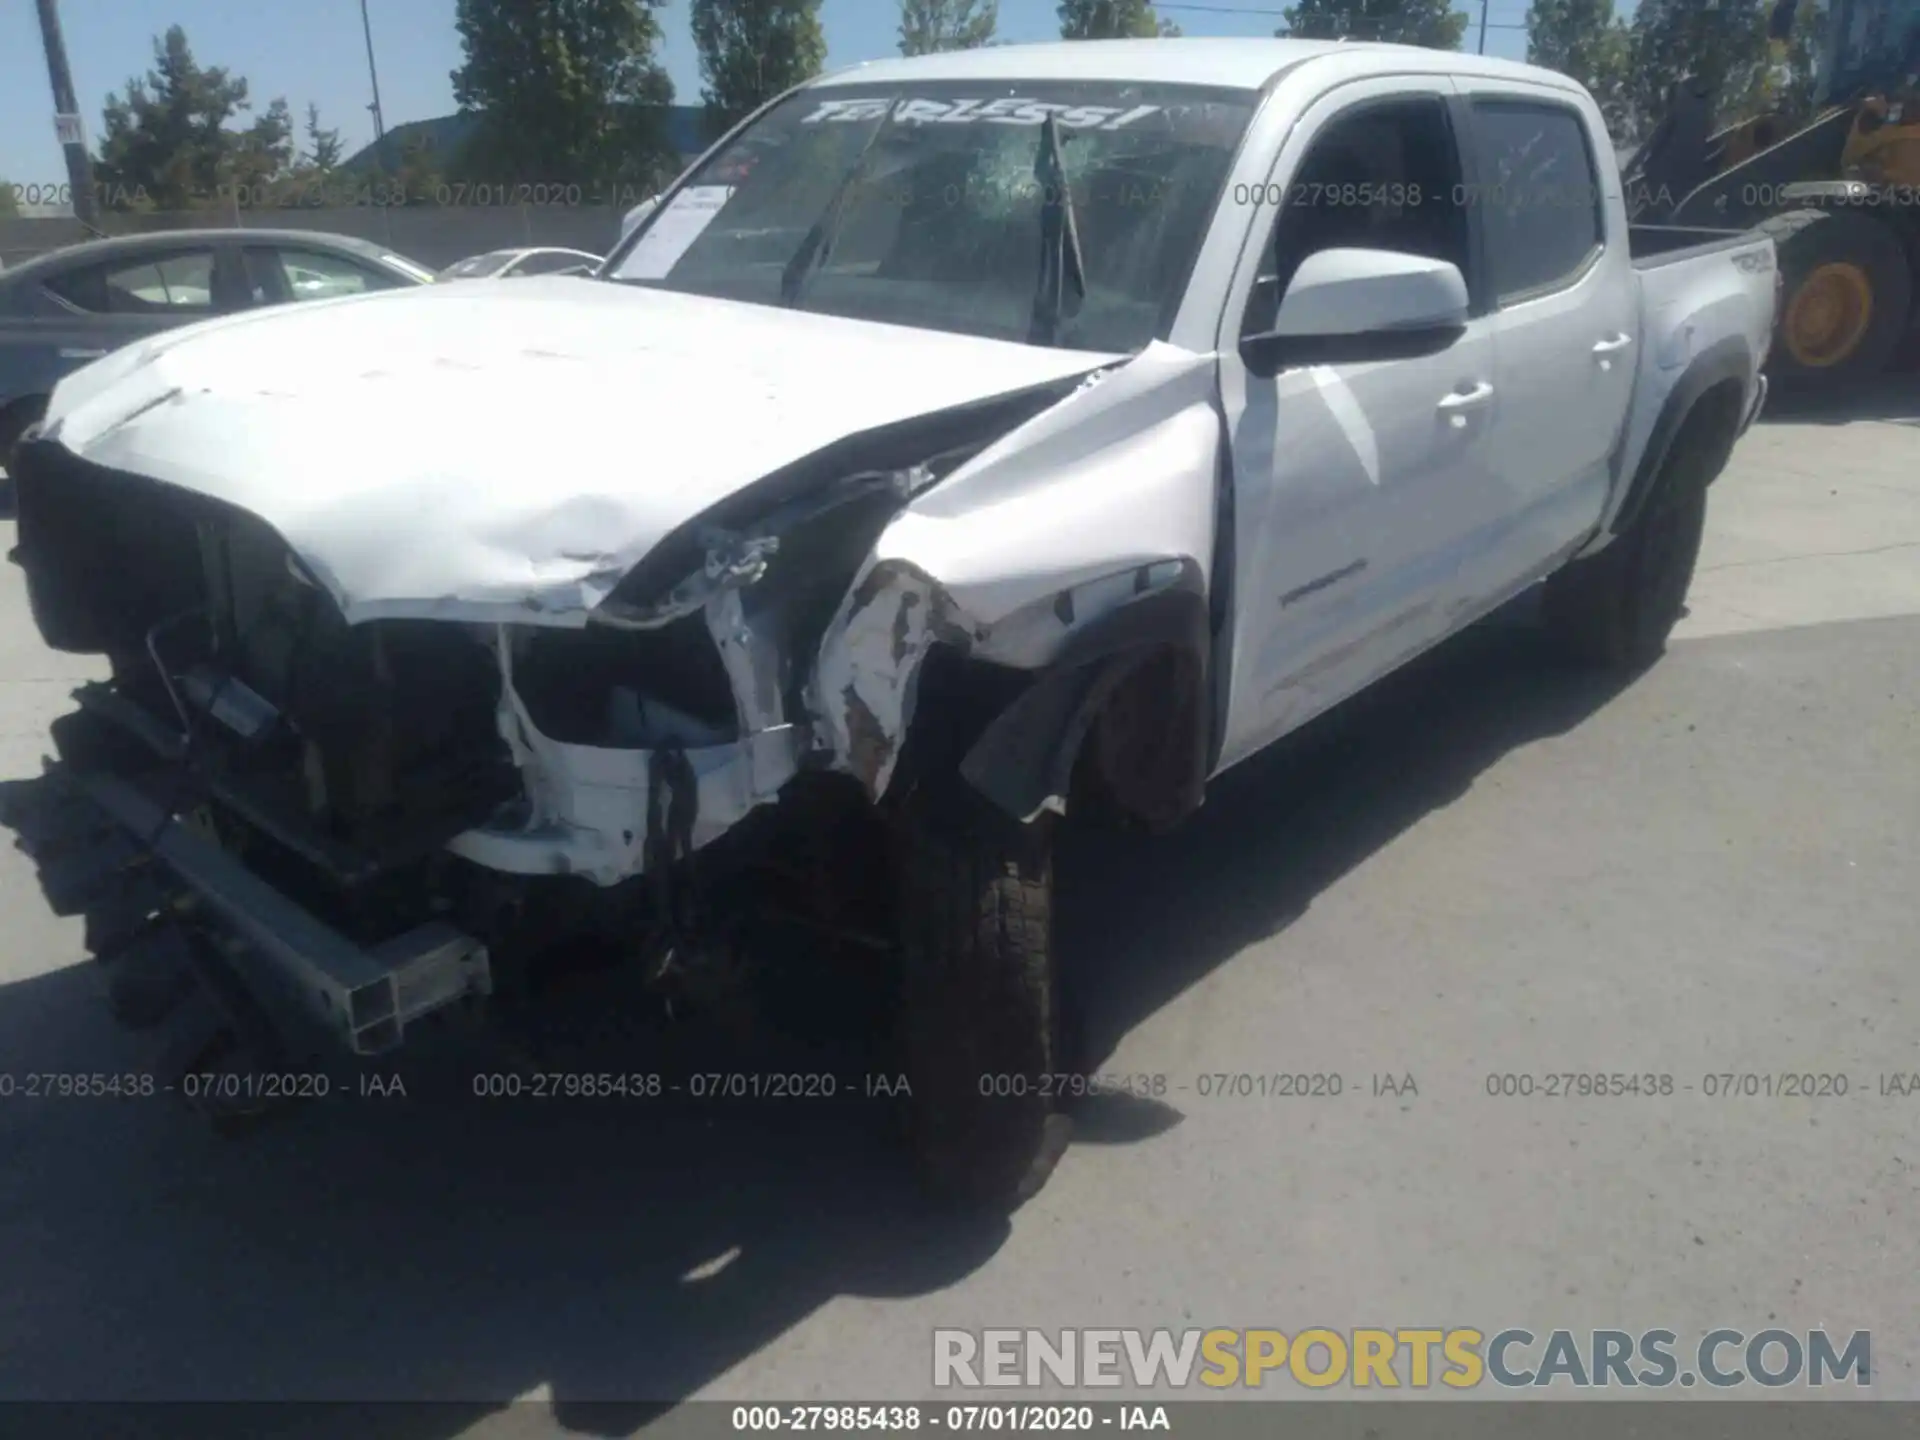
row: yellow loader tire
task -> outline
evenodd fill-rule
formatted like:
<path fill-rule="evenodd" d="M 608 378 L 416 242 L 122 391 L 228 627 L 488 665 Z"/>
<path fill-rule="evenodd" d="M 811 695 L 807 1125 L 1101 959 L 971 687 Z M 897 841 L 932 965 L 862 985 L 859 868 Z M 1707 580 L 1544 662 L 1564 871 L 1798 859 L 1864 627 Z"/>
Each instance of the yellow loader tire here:
<path fill-rule="evenodd" d="M 1855 381 L 1885 371 L 1907 331 L 1913 301 L 1914 279 L 1907 250 L 1893 228 L 1866 211 L 1803 210 L 1770 218 L 1759 227 L 1775 239 L 1783 280 L 1781 307 L 1768 370 L 1783 384 L 1814 386 Z"/>

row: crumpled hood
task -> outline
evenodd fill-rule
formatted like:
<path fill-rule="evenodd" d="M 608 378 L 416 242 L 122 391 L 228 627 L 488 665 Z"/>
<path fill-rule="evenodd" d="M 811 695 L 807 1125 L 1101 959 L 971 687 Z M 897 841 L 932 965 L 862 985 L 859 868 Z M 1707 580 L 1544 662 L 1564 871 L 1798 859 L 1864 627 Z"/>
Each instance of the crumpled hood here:
<path fill-rule="evenodd" d="M 55 391 L 42 434 L 93 462 L 197 492 L 252 512 L 274 528 L 353 621 L 403 615 L 577 623 L 666 534 L 757 479 L 851 433 L 1093 370 L 1118 358 L 917 330 L 563 277 L 470 283 L 283 307 L 190 326 L 123 349 L 66 379 Z"/>

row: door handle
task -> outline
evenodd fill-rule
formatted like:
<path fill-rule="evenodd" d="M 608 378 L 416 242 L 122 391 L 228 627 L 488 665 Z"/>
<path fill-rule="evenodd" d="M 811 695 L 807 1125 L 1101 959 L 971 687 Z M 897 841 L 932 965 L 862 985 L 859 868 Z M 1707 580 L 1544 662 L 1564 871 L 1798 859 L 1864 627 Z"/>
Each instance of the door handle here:
<path fill-rule="evenodd" d="M 1480 381 L 1467 390 L 1456 390 L 1439 401 L 1437 407 L 1443 415 L 1447 416 L 1453 428 L 1463 428 L 1467 422 L 1467 416 L 1462 412 L 1485 403 L 1491 399 L 1495 389 L 1490 382 Z"/>
<path fill-rule="evenodd" d="M 1612 364 L 1611 356 L 1629 347 L 1632 343 L 1632 336 L 1622 333 L 1598 342 L 1592 348 L 1592 353 L 1598 361 L 1601 370 L 1610 371 Z"/>

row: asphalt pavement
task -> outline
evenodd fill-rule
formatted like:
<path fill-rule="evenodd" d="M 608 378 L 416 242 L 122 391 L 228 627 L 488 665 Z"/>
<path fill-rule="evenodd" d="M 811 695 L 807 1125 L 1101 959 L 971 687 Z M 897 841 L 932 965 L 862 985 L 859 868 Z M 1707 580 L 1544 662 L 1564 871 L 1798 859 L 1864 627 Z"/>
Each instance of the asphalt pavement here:
<path fill-rule="evenodd" d="M 1101 1071 L 1166 1079 L 1159 1100 L 1094 1099 L 1051 1185 L 1007 1224 L 965 1224 L 916 1205 L 875 1102 L 856 1097 L 698 1105 L 476 1101 L 430 1059 L 403 1096 L 334 1095 L 241 1140 L 220 1139 L 167 1099 L 0 1099 L 0 1397 L 441 1399 L 405 1422 L 408 1438 L 534 1432 L 590 1420 L 599 1433 L 626 1433 L 680 1398 L 930 1398 L 933 1327 L 1324 1326 L 1871 1330 L 1876 1396 L 1920 1398 L 1919 1095 L 1885 1094 L 1886 1077 L 1920 1071 L 1914 844 L 1920 787 L 1920 388 L 1909 376 L 1842 412 L 1778 410 L 1745 439 L 1715 493 L 1691 608 L 1665 661 L 1624 689 L 1556 666 L 1519 613 L 1463 637 L 1301 738 L 1221 779 L 1198 820 L 1172 837 L 1077 841 L 1062 858 L 1061 928 L 1082 980 Z M 79 918 L 53 916 L 31 860 L 0 847 L 0 1070 L 134 1073 L 151 1055 L 103 1013 Z M 92 666 L 42 649 L 14 569 L 0 573 L 0 819 L 30 831 L 47 724 Z M 775 1024 L 789 1053 L 852 1078 L 877 1065 L 826 987 Z M 1555 1098 L 1490 1095 L 1514 1077 L 1566 1072 L 1671 1075 L 1673 1093 Z M 1845 1077 L 1845 1095 L 1707 1094 L 1720 1075 Z M 631 1068 L 652 1019 L 577 1039 L 596 1068 Z M 1339 1076 L 1339 1095 L 1287 1099 L 1202 1077 Z"/>

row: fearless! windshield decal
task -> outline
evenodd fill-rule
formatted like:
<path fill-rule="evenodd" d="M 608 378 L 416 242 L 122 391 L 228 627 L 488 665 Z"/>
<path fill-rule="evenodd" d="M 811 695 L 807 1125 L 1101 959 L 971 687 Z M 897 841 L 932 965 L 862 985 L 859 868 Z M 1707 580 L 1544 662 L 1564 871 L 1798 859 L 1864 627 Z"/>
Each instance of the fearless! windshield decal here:
<path fill-rule="evenodd" d="M 893 115 L 895 124 L 972 124 L 1039 125 L 1053 114 L 1064 128 L 1116 130 L 1162 110 L 1158 105 L 1131 106 L 1069 105 L 1021 97 L 989 99 L 905 99 L 898 102 Z M 891 101 L 885 98 L 824 101 L 802 120 L 802 124 L 871 121 L 884 117 Z"/>

